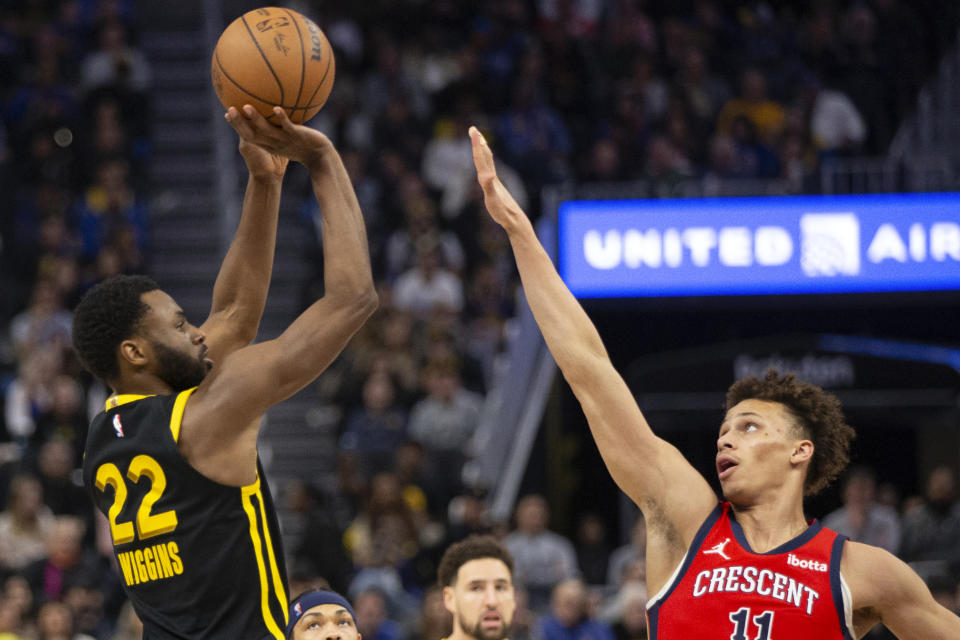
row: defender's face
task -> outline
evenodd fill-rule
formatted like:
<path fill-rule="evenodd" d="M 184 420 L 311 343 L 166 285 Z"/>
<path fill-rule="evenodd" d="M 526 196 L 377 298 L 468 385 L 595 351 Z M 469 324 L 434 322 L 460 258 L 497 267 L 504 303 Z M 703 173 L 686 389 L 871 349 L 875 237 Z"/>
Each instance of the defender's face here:
<path fill-rule="evenodd" d="M 501 560 L 493 558 L 481 558 L 466 562 L 458 569 L 455 584 L 444 588 L 444 606 L 454 615 L 454 629 L 459 628 L 468 636 L 477 640 L 504 640 L 510 627 L 516 607 L 514 589 L 509 569 Z"/>
<path fill-rule="evenodd" d="M 188 322 L 183 311 L 169 295 L 159 289 L 143 293 L 140 299 L 151 308 L 143 319 L 143 333 L 149 342 L 154 374 L 162 380 L 175 391 L 186 389 L 199 385 L 213 365 L 212 361 L 206 357 L 207 347 L 204 343 L 205 337 L 202 331 Z"/>
<path fill-rule="evenodd" d="M 764 492 L 776 491 L 785 484 L 797 460 L 794 456 L 799 441 L 794 425 L 796 421 L 781 403 L 748 398 L 729 410 L 721 427 L 717 443 L 716 465 L 724 497 L 736 504 L 751 503 L 760 498 Z"/>
<path fill-rule="evenodd" d="M 292 640 L 361 640 L 361 635 L 358 631 L 354 620 L 350 613 L 343 606 L 336 604 L 320 604 L 306 611 L 293 628 Z"/>

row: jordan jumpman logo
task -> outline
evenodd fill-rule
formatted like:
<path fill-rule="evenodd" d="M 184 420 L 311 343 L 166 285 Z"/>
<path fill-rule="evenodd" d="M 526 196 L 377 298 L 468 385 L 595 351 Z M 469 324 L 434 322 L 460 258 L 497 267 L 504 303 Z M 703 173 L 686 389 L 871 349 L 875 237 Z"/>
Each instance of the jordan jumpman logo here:
<path fill-rule="evenodd" d="M 715 545 L 711 548 L 702 552 L 705 554 L 716 554 L 722 556 L 725 560 L 730 560 L 730 557 L 725 554 L 724 547 L 730 542 L 730 538 L 726 538 L 723 542 Z"/>

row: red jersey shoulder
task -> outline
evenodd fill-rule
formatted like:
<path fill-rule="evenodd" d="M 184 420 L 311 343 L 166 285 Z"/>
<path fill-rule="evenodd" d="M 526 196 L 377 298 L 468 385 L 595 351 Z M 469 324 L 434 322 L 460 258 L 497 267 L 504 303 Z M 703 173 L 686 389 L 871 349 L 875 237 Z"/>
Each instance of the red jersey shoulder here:
<path fill-rule="evenodd" d="M 647 604 L 652 638 L 692 637 L 743 640 L 790 640 L 813 637 L 829 640 L 849 638 L 839 571 L 843 537 L 813 521 L 803 533 L 780 547 L 765 553 L 756 553 L 750 547 L 728 503 L 721 503 L 702 526 L 682 563 L 668 585 Z M 775 625 L 778 633 L 771 634 Z"/>

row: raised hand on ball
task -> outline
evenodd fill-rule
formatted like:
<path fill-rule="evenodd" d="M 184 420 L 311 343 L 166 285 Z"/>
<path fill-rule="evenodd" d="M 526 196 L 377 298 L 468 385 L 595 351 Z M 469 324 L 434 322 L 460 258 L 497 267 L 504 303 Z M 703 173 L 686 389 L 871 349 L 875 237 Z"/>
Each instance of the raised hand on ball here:
<path fill-rule="evenodd" d="M 275 106 L 270 118 L 278 124 L 272 124 L 250 105 L 245 105 L 240 111 L 230 107 L 225 117 L 244 141 L 251 143 L 274 155 L 300 162 L 310 167 L 322 157 L 324 151 L 332 147 L 330 140 L 322 133 L 312 128 L 292 123 L 284 110 Z"/>

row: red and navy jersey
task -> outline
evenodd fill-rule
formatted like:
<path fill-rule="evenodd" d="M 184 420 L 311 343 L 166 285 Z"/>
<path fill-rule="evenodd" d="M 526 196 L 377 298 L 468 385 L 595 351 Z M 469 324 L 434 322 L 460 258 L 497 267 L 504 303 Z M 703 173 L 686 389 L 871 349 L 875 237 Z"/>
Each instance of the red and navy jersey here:
<path fill-rule="evenodd" d="M 665 586 L 647 605 L 651 640 L 698 638 L 704 640 L 852 640 L 849 594 L 840 575 L 841 555 L 846 538 L 814 521 L 796 538 L 766 553 L 757 553 L 752 550 L 728 503 L 724 502 L 717 506 L 698 531 L 683 561 Z"/>

